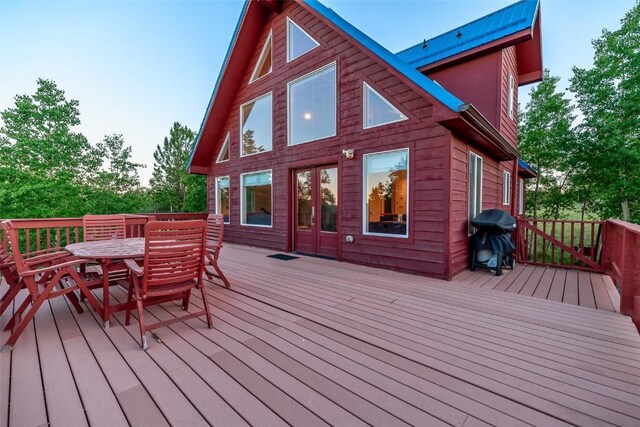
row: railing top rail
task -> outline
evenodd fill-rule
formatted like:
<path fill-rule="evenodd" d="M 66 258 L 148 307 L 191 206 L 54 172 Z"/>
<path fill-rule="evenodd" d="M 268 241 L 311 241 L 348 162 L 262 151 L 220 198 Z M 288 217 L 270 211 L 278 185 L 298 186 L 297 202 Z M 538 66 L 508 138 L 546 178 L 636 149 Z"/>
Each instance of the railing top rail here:
<path fill-rule="evenodd" d="M 600 220 L 581 220 L 551 219 L 545 219 L 525 218 L 519 217 L 516 221 L 525 222 L 534 222 L 557 223 L 573 223 L 577 224 L 581 223 L 588 224 L 601 224 L 605 222 Z"/>
<path fill-rule="evenodd" d="M 610 219 L 605 222 L 609 223 L 622 227 L 628 230 L 629 231 L 640 234 L 640 225 L 616 219 Z"/>

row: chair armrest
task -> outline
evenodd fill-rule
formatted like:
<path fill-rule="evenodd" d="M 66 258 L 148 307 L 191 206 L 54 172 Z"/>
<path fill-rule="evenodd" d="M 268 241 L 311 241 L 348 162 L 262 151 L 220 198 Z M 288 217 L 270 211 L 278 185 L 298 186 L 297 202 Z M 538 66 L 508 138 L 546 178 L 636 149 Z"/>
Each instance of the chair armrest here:
<path fill-rule="evenodd" d="M 20 275 L 24 277 L 33 276 L 37 274 L 53 271 L 60 269 L 76 266 L 90 262 L 90 260 L 84 259 L 73 259 L 75 260 L 68 261 L 61 263 L 55 264 L 41 268 L 24 271 Z"/>
<path fill-rule="evenodd" d="M 71 253 L 64 251 L 57 251 L 59 252 L 46 253 L 42 253 L 42 254 L 25 259 L 25 263 L 30 267 L 32 267 L 53 261 L 65 258 L 76 259 Z"/>
<path fill-rule="evenodd" d="M 142 276 L 144 273 L 144 269 L 135 262 L 135 260 L 131 259 L 124 259 L 124 262 L 128 269 L 138 276 Z"/>

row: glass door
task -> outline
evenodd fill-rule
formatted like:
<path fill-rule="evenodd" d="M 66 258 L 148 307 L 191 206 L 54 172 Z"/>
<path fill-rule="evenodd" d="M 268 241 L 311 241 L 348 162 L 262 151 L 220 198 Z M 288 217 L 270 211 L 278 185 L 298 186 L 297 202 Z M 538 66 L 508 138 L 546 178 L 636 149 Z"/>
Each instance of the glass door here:
<path fill-rule="evenodd" d="M 338 217 L 339 213 L 338 194 L 338 171 L 336 166 L 326 166 L 299 170 L 295 171 L 294 182 L 294 200 L 295 204 L 294 221 L 294 250 L 299 252 L 332 257 L 337 257 L 338 239 Z"/>

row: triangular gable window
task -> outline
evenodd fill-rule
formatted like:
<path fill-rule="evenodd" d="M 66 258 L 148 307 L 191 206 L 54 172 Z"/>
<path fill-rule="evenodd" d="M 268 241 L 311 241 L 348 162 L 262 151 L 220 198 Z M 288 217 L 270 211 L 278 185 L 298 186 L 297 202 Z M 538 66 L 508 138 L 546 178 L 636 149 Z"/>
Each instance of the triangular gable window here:
<path fill-rule="evenodd" d="M 386 99 L 365 82 L 363 82 L 363 99 L 364 109 L 363 126 L 365 129 L 392 123 L 409 119 Z"/>
<path fill-rule="evenodd" d="M 287 63 L 297 58 L 319 46 L 320 44 L 294 22 L 291 19 L 287 18 Z"/>
<path fill-rule="evenodd" d="M 272 72 L 272 32 L 270 32 L 265 43 L 259 58 L 258 62 L 257 62 L 251 77 L 250 82 L 251 83 Z"/>
<path fill-rule="evenodd" d="M 220 163 L 229 160 L 229 150 L 230 134 L 228 133 L 223 144 L 223 145 L 217 158 L 216 163 Z"/>

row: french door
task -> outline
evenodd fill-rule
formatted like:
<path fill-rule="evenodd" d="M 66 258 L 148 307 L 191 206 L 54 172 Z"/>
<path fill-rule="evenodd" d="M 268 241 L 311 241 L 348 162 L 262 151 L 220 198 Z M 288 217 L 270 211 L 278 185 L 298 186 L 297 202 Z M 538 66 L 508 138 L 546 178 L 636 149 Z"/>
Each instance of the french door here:
<path fill-rule="evenodd" d="M 299 252 L 331 257 L 338 257 L 338 222 L 339 218 L 338 189 L 338 169 L 336 165 L 328 166 L 308 168 L 295 171 L 293 183 L 294 209 L 293 221 L 294 231 L 294 250 Z"/>

